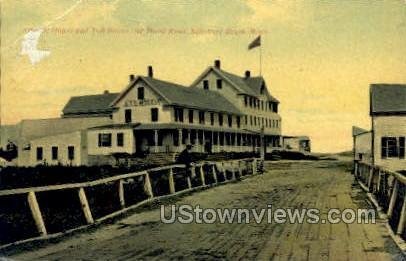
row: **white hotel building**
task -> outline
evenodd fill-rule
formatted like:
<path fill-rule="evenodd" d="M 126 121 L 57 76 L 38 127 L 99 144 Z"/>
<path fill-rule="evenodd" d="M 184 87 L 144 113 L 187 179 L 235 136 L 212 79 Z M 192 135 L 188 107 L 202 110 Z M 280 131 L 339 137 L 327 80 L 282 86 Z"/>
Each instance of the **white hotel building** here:
<path fill-rule="evenodd" d="M 44 162 L 48 164 L 95 165 L 115 154 L 134 154 L 141 153 L 173 155 L 183 150 L 186 144 L 193 144 L 193 152 L 207 153 L 209 149 L 212 153 L 225 152 L 258 152 L 260 144 L 260 132 L 263 127 L 266 152 L 280 148 L 281 138 L 281 118 L 278 112 L 279 101 L 271 95 L 262 76 L 252 77 L 249 71 L 240 76 L 224 71 L 220 65 L 220 61 L 216 59 L 214 66 L 210 66 L 188 87 L 154 78 L 152 66 L 148 66 L 148 76 L 138 76 L 130 75 L 129 83 L 121 93 L 108 93 L 86 96 L 72 97 L 63 109 L 62 117 L 57 119 L 42 120 L 42 123 L 30 122 L 38 135 L 26 135 L 20 138 L 19 147 L 19 165 L 36 165 Z M 28 132 L 21 125 L 19 133 Z M 43 136 L 39 130 L 45 130 Z"/>

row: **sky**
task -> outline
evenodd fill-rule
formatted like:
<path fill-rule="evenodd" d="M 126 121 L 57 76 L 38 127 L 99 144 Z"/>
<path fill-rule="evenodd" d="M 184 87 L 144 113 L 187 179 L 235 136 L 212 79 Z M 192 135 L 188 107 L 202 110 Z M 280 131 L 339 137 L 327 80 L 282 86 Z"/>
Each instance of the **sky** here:
<path fill-rule="evenodd" d="M 71 96 L 102 93 L 105 89 L 117 93 L 127 85 L 129 74 L 145 75 L 149 64 L 154 67 L 154 76 L 161 79 L 189 85 L 216 59 L 220 59 L 223 69 L 241 75 L 248 69 L 253 76 L 259 74 L 259 48 L 248 51 L 247 46 L 259 33 L 262 38 L 262 72 L 271 94 L 280 100 L 280 113 L 282 117 L 282 134 L 287 135 L 308 135 L 312 141 L 312 150 L 318 152 L 334 152 L 350 150 L 352 145 L 351 126 L 355 125 L 370 129 L 369 106 L 369 83 L 406 83 L 406 1 L 237 1 L 174 1 L 170 4 L 165 1 L 150 1 L 116 0 L 106 1 L 84 0 L 33 1 L 25 0 L 2 0 L 1 7 L 1 124 L 13 124 L 25 119 L 59 117 L 63 107 Z"/>

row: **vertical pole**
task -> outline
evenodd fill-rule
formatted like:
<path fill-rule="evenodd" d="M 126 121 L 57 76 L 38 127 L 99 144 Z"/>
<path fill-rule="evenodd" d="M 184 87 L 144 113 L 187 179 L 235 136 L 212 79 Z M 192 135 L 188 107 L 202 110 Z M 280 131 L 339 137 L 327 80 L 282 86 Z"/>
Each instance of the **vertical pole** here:
<path fill-rule="evenodd" d="M 144 189 L 147 194 L 150 197 L 148 198 L 152 198 L 154 197 L 151 183 L 150 179 L 149 174 L 148 172 L 145 172 L 145 178 Z"/>
<path fill-rule="evenodd" d="M 155 129 L 154 132 L 154 152 L 157 153 L 158 151 L 158 130 Z"/>
<path fill-rule="evenodd" d="M 119 198 L 121 208 L 125 208 L 125 204 L 124 189 L 123 181 L 121 178 L 118 182 L 118 186 Z"/>
<path fill-rule="evenodd" d="M 218 152 L 222 151 L 220 149 L 220 132 L 217 132 L 217 144 Z"/>
<path fill-rule="evenodd" d="M 367 187 L 368 185 L 368 189 L 371 193 L 372 192 L 373 186 L 373 181 L 374 171 L 374 167 L 372 166 L 368 167 L 370 168 L 369 171 L 369 177 Z"/>
<path fill-rule="evenodd" d="M 169 173 L 169 190 L 171 194 L 173 194 L 177 191 L 175 191 L 175 186 L 174 177 L 173 170 L 174 169 L 170 168 Z"/>
<path fill-rule="evenodd" d="M 395 178 L 394 185 L 390 201 L 387 214 L 388 218 L 391 218 L 396 201 L 398 192 L 398 186 L 399 186 L 397 178 L 396 180 Z"/>
<path fill-rule="evenodd" d="M 182 129 L 178 129 L 178 137 L 180 151 L 179 149 L 180 152 L 183 148 L 183 136 Z"/>
<path fill-rule="evenodd" d="M 187 178 L 187 184 L 189 189 L 193 188 L 192 187 L 191 180 L 189 176 Z"/>
<path fill-rule="evenodd" d="M 215 164 L 212 165 L 212 170 L 213 178 L 216 184 L 218 183 L 217 175 L 216 171 Z"/>
<path fill-rule="evenodd" d="M 222 164 L 223 175 L 224 181 L 227 181 L 227 178 L 225 166 L 224 162 L 220 163 Z"/>
<path fill-rule="evenodd" d="M 260 43 L 259 54 L 260 64 L 259 75 L 262 76 L 262 43 Z"/>
<path fill-rule="evenodd" d="M 236 164 L 232 164 L 235 162 L 231 161 L 230 164 L 231 164 L 232 176 L 232 180 L 235 180 L 236 178 L 235 170 L 235 166 L 234 165 Z"/>
<path fill-rule="evenodd" d="M 82 210 L 86 220 L 88 224 L 90 224 L 94 223 L 94 222 L 87 199 L 83 186 L 78 190 L 78 194 L 81 205 Z"/>
<path fill-rule="evenodd" d="M 405 196 L 403 201 L 403 205 L 402 206 L 400 219 L 398 224 L 397 233 L 397 234 L 401 234 L 403 233 L 406 219 L 406 196 Z"/>
<path fill-rule="evenodd" d="M 44 221 L 43 220 L 41 212 L 36 198 L 35 192 L 31 191 L 28 194 L 28 201 L 32 216 L 34 220 L 38 231 L 41 236 L 43 236 L 47 235 L 47 233 Z"/>
<path fill-rule="evenodd" d="M 205 132 L 206 131 L 202 130 L 202 145 L 201 150 L 204 154 L 205 153 L 204 148 L 205 150 Z"/>
<path fill-rule="evenodd" d="M 244 176 L 243 175 L 242 167 L 241 166 L 241 161 L 238 161 L 238 166 L 240 177 Z"/>
<path fill-rule="evenodd" d="M 188 129 L 187 132 L 187 138 L 188 144 L 191 144 L 191 140 L 190 129 Z"/>
<path fill-rule="evenodd" d="M 257 166 L 256 161 L 258 161 L 254 158 L 252 162 L 252 173 L 253 175 L 257 174 Z"/>
<path fill-rule="evenodd" d="M 205 186 L 206 185 L 205 180 L 204 172 L 203 165 L 203 163 L 200 167 L 200 176 L 202 184 L 202 186 Z"/>

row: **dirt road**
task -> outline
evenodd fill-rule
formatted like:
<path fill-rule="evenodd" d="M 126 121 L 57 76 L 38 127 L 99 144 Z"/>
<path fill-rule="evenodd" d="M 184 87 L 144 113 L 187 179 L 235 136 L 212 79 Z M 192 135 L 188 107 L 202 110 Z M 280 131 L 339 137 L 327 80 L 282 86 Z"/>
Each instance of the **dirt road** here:
<path fill-rule="evenodd" d="M 74 235 L 54 244 L 49 244 L 43 248 L 21 253 L 10 258 L 18 260 L 98 260 L 183 259 L 187 260 L 194 259 L 202 260 L 211 259 L 264 259 L 319 260 L 382 260 L 401 259 L 400 253 L 388 234 L 384 224 L 381 220 L 377 220 L 377 224 L 307 224 L 270 224 L 265 220 L 259 224 L 252 222 L 248 224 L 179 224 L 163 224 L 160 220 L 160 209 L 156 207 L 127 217 L 113 224 L 104 226 L 94 231 Z M 183 204 L 199 205 L 203 208 L 267 208 L 267 204 L 272 204 L 273 208 L 309 208 L 314 207 L 320 209 L 324 216 L 329 208 L 371 208 L 360 188 L 352 185 L 353 179 L 343 163 L 336 161 L 321 161 L 317 162 L 302 162 L 267 165 L 269 170 L 265 175 L 252 177 L 238 183 L 228 184 L 192 194 L 179 199 L 174 203 L 178 205 Z"/>

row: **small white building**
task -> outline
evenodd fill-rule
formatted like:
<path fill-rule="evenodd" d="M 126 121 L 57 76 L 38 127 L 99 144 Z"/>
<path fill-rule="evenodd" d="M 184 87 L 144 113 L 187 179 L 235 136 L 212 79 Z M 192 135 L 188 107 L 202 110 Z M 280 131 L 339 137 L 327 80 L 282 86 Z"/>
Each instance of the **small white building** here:
<path fill-rule="evenodd" d="M 372 122 L 372 138 L 373 164 L 385 167 L 392 170 L 406 170 L 405 148 L 406 126 L 406 84 L 372 84 L 370 87 L 370 114 Z"/>
<path fill-rule="evenodd" d="M 311 145 L 310 138 L 307 136 L 283 136 L 283 147 L 285 150 L 302 152 L 306 153 L 310 153 L 311 151 Z"/>
<path fill-rule="evenodd" d="M 354 126 L 353 126 L 352 130 L 353 142 L 353 146 L 354 160 L 360 161 L 362 162 L 371 163 L 372 161 L 372 152 L 371 148 L 372 140 L 372 131 L 370 131 Z"/>

